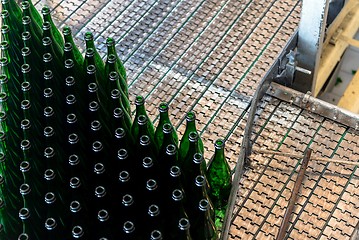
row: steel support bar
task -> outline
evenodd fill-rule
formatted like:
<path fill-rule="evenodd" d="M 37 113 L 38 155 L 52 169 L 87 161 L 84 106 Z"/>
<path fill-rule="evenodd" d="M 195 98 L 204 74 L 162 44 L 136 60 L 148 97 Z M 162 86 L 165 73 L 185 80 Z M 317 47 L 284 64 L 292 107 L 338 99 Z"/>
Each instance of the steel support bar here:
<path fill-rule="evenodd" d="M 298 174 L 291 196 L 289 200 L 288 206 L 285 212 L 283 220 L 280 227 L 278 235 L 276 239 L 278 240 L 282 240 L 284 239 L 289 226 L 289 224 L 290 218 L 293 212 L 299 191 L 303 181 L 304 177 L 310 158 L 312 151 L 313 150 L 309 149 L 306 152 L 302 162 L 302 164 Z"/>
<path fill-rule="evenodd" d="M 298 41 L 297 50 L 298 54 L 296 59 L 298 67 L 308 70 L 310 74 L 297 71 L 295 75 L 293 87 L 302 92 L 313 91 L 314 87 L 316 84 L 316 80 L 320 59 L 324 36 L 329 3 L 329 0 L 303 0 L 301 14 L 301 18 L 298 31 Z"/>

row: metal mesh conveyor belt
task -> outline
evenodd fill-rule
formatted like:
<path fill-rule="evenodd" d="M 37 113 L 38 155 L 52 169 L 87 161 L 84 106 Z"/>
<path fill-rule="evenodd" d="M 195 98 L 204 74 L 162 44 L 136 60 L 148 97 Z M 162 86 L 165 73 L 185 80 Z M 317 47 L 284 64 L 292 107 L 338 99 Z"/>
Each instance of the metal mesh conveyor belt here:
<path fill-rule="evenodd" d="M 79 46 L 83 46 L 83 36 L 86 31 L 93 31 L 100 53 L 105 54 L 105 38 L 111 36 L 118 40 L 117 49 L 128 73 L 131 101 L 137 93 L 146 97 L 146 107 L 155 122 L 158 104 L 162 101 L 170 102 L 172 121 L 181 134 L 184 130 L 184 116 L 187 111 L 194 110 L 199 121 L 198 126 L 205 144 L 205 158 L 210 159 L 213 153 L 213 141 L 219 137 L 227 139 L 226 154 L 232 168 L 237 160 L 251 100 L 258 84 L 270 67 L 296 28 L 299 21 L 300 2 L 292 0 L 162 0 L 50 0 L 41 0 L 35 5 L 39 8 L 46 4 L 53 9 L 53 17 L 60 27 L 70 24 Z M 289 231 L 289 239 L 349 239 L 358 221 L 359 194 L 357 190 L 359 171 L 356 167 L 310 162 Z M 254 146 L 269 149 L 289 150 L 301 153 L 310 146 L 316 155 L 354 160 L 359 158 L 358 134 L 355 130 L 313 114 L 269 96 L 265 96 L 259 109 L 253 136 Z M 253 165 L 246 171 L 241 183 L 241 188 L 230 233 L 231 239 L 273 239 L 277 234 L 299 166 L 298 160 L 276 156 L 252 154 Z"/>

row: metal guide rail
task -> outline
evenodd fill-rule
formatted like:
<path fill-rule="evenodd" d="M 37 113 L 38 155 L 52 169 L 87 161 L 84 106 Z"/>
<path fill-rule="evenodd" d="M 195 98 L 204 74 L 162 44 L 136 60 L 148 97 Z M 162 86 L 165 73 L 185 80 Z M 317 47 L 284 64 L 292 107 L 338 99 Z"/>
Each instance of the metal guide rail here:
<path fill-rule="evenodd" d="M 183 133 L 185 112 L 195 110 L 199 122 L 198 126 L 205 144 L 205 156 L 208 161 L 213 155 L 213 141 L 219 137 L 226 138 L 226 154 L 232 168 L 236 164 L 252 98 L 259 83 L 275 60 L 295 30 L 299 21 L 300 1 L 270 0 L 192 0 L 98 0 L 94 1 L 72 0 L 41 0 L 35 5 L 39 8 L 46 4 L 52 8 L 54 18 L 60 27 L 71 25 L 79 46 L 83 46 L 83 36 L 86 31 L 93 31 L 99 51 L 104 55 L 106 37 L 114 37 L 117 41 L 117 50 L 126 67 L 129 80 L 131 101 L 137 93 L 146 97 L 146 107 L 155 122 L 159 102 L 164 101 L 170 102 L 172 123 Z M 348 239 L 359 221 L 355 212 L 359 205 L 357 192 L 359 172 L 358 168 L 328 163 L 310 162 L 288 234 L 290 239 L 319 238 Z M 307 111 L 266 94 L 256 112 L 254 132 L 250 138 L 256 147 L 301 153 L 310 146 L 316 155 L 348 159 L 358 159 L 359 147 L 356 140 L 357 132 L 353 129 Z M 244 173 L 230 228 L 229 239 L 273 239 L 277 234 L 294 181 L 299 165 L 298 159 L 252 153 L 250 157 L 252 164 Z"/>

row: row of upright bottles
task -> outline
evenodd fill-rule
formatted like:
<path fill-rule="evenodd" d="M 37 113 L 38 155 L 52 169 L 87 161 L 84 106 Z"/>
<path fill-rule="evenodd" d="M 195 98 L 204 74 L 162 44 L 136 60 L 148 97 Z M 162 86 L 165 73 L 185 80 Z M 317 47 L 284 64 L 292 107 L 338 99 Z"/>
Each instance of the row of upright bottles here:
<path fill-rule="evenodd" d="M 186 129 L 180 140 L 169 118 L 169 105 L 162 102 L 159 107 L 159 121 L 156 129 L 146 112 L 144 98 L 138 95 L 135 100 L 136 114 L 132 116 L 125 68 L 115 49 L 115 40 L 107 38 L 107 55 L 104 62 L 95 47 L 93 33 L 87 32 L 84 37 L 86 45 L 84 57 L 74 42 L 70 27 L 64 27 L 61 33 L 55 26 L 47 6 L 39 14 L 30 0 L 24 1 L 19 5 L 13 0 L 2 0 L 2 10 L 0 74 L 0 144 L 0 239 L 41 239 L 102 239 L 148 239 L 155 240 L 166 239 L 175 240 L 188 239 L 201 240 L 218 238 L 219 216 L 223 216 L 231 187 L 231 175 L 224 151 L 224 141 L 220 139 L 215 142 L 215 153 L 208 167 L 205 160 L 203 143 L 196 129 L 194 112 L 188 112 L 186 116 Z"/>

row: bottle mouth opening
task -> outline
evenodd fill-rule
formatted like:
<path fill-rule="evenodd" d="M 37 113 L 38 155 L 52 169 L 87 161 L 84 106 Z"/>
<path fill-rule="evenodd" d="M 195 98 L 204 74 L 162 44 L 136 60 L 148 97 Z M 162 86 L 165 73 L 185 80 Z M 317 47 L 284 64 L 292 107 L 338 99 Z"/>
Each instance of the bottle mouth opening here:
<path fill-rule="evenodd" d="M 29 2 L 25 1 L 23 1 L 22 3 L 21 1 L 21 6 L 23 10 L 25 10 L 30 7 L 30 6 Z"/>
<path fill-rule="evenodd" d="M 0 44 L 0 48 L 3 50 L 5 50 L 9 48 L 9 43 L 7 41 L 3 40 Z"/>
<path fill-rule="evenodd" d="M 21 67 L 22 74 L 23 72 L 25 74 L 30 72 L 31 70 L 31 68 L 29 64 L 23 64 Z"/>
<path fill-rule="evenodd" d="M 152 179 L 149 179 L 146 183 L 146 188 L 151 191 L 153 191 L 157 189 L 158 187 L 156 180 Z"/>
<path fill-rule="evenodd" d="M 175 201 L 181 201 L 183 198 L 183 194 L 181 190 L 177 189 L 175 189 L 172 193 L 172 199 Z"/>
<path fill-rule="evenodd" d="M 171 124 L 169 123 L 165 123 L 162 128 L 163 132 L 168 134 L 172 132 L 173 130 L 173 128 Z"/>
<path fill-rule="evenodd" d="M 167 103 L 163 102 L 161 102 L 159 106 L 159 109 L 160 113 L 167 112 L 168 112 L 169 107 Z"/>
<path fill-rule="evenodd" d="M 53 192 L 49 192 L 45 194 L 45 202 L 48 204 L 53 204 L 56 200 L 55 194 Z"/>
<path fill-rule="evenodd" d="M 151 240 L 162 240 L 162 233 L 160 231 L 156 230 L 155 230 L 151 232 Z"/>
<path fill-rule="evenodd" d="M 107 38 L 106 42 L 107 46 L 111 46 L 115 44 L 115 43 L 114 39 L 109 37 L 110 38 Z"/>
<path fill-rule="evenodd" d="M 199 137 L 197 132 L 190 132 L 189 135 L 189 140 L 190 142 L 194 142 L 198 141 L 198 139 Z"/>
<path fill-rule="evenodd" d="M 204 199 L 202 199 L 201 201 L 200 199 L 199 206 L 200 211 L 207 211 L 209 207 L 209 203 L 208 200 Z"/>
<path fill-rule="evenodd" d="M 111 81 L 117 81 L 119 78 L 119 76 L 117 72 L 115 71 L 113 71 L 109 73 L 110 82 Z"/>
<path fill-rule="evenodd" d="M 52 117 L 54 115 L 54 111 L 53 108 L 48 106 L 49 107 L 45 107 L 44 109 L 44 113 L 45 117 Z"/>
<path fill-rule="evenodd" d="M 125 159 L 127 159 L 128 155 L 128 153 L 126 149 L 119 149 L 117 153 L 118 158 L 122 160 Z"/>
<path fill-rule="evenodd" d="M 45 15 L 49 15 L 50 14 L 50 10 L 49 7 L 45 6 L 44 6 L 41 11 L 42 14 Z"/>
<path fill-rule="evenodd" d="M 143 125 L 147 124 L 148 120 L 146 116 L 144 115 L 140 115 L 138 118 L 138 123 L 139 125 Z"/>
<path fill-rule="evenodd" d="M 90 31 L 86 32 L 84 38 L 85 36 L 85 41 L 89 41 L 93 40 L 93 36 L 92 32 L 88 32 Z"/>
<path fill-rule="evenodd" d="M 55 172 L 51 169 L 47 169 L 46 171 L 45 169 L 44 178 L 48 181 L 55 179 Z"/>
<path fill-rule="evenodd" d="M 51 27 L 50 23 L 48 21 L 44 21 L 46 22 L 43 22 L 42 29 L 45 31 L 50 29 Z"/>
<path fill-rule="evenodd" d="M 69 26 L 65 26 L 63 29 L 63 35 L 68 36 L 66 35 L 71 35 L 72 33 L 72 31 L 70 27 Z"/>
<path fill-rule="evenodd" d="M 117 118 L 122 118 L 124 115 L 124 113 L 122 109 L 120 108 L 115 108 L 113 112 L 114 113 L 114 117 Z"/>
<path fill-rule="evenodd" d="M 117 138 L 121 138 L 125 137 L 126 133 L 125 135 L 125 130 L 122 128 L 117 128 L 115 131 L 115 137 Z"/>
<path fill-rule="evenodd" d="M 130 176 L 129 172 L 125 171 L 121 171 L 119 174 L 119 180 L 122 182 L 126 182 L 130 180 Z"/>
<path fill-rule="evenodd" d="M 90 101 L 89 107 L 90 111 L 94 112 L 98 110 L 99 110 L 99 105 L 96 101 L 92 101 L 91 103 Z"/>
<path fill-rule="evenodd" d="M 5 92 L 1 92 L 0 95 L 0 102 L 6 102 L 8 98 L 7 94 Z M 21 102 L 25 101 L 29 101 L 27 100 L 24 100 Z"/>
<path fill-rule="evenodd" d="M 44 91 L 44 97 L 47 98 L 51 98 L 53 95 L 53 90 L 50 88 L 45 88 Z"/>
<path fill-rule="evenodd" d="M 75 226 L 74 228 L 73 226 L 72 233 L 73 237 L 75 238 L 79 238 L 83 236 L 84 234 L 83 228 L 80 226 Z"/>
<path fill-rule="evenodd" d="M 29 240 L 29 238 L 28 234 L 24 233 L 21 233 L 18 238 L 18 240 Z"/>
<path fill-rule="evenodd" d="M 52 44 L 52 41 L 50 37 L 44 37 L 42 40 L 42 42 L 44 46 L 48 46 Z"/>
<path fill-rule="evenodd" d="M 77 134 L 73 133 L 69 135 L 68 138 L 69 143 L 73 145 L 79 142 L 79 138 Z"/>
<path fill-rule="evenodd" d="M 149 136 L 145 135 L 142 135 L 140 138 L 140 144 L 144 146 L 146 146 L 150 144 L 150 140 Z"/>
<path fill-rule="evenodd" d="M 76 201 L 72 201 L 70 204 L 70 211 L 74 213 L 76 213 L 80 211 L 81 210 L 81 206 L 80 202 Z"/>
<path fill-rule="evenodd" d="M 29 25 L 31 22 L 31 18 L 28 16 L 24 16 L 23 15 L 22 20 L 23 25 Z"/>
<path fill-rule="evenodd" d="M 95 53 L 93 48 L 87 48 L 85 54 L 86 57 L 93 57 L 94 56 L 94 52 Z M 90 65 L 87 67 L 92 66 L 96 67 L 94 65 Z"/>
<path fill-rule="evenodd" d="M 148 209 L 148 214 L 152 217 L 158 216 L 160 214 L 160 210 L 158 206 L 154 204 L 152 205 L 150 205 Z"/>
<path fill-rule="evenodd" d="M 102 186 L 98 186 L 97 188 L 96 186 L 95 192 L 95 196 L 99 198 L 101 198 L 105 196 L 106 194 L 106 189 Z"/>
<path fill-rule="evenodd" d="M 54 136 L 54 129 L 50 126 L 46 126 L 44 129 L 44 133 L 45 137 L 49 137 Z"/>
<path fill-rule="evenodd" d="M 93 65 L 88 65 L 86 69 L 88 74 L 94 74 L 96 71 L 96 67 Z M 90 49 L 86 50 L 88 51 Z M 88 52 L 85 53 L 87 54 Z"/>
<path fill-rule="evenodd" d="M 179 167 L 177 166 L 172 166 L 170 169 L 170 175 L 173 177 L 179 177 L 181 175 L 181 171 Z"/>
<path fill-rule="evenodd" d="M 94 93 L 98 91 L 98 87 L 96 83 L 89 83 L 88 86 L 88 91 L 92 93 Z"/>
<path fill-rule="evenodd" d="M 3 25 L 1 28 L 1 32 L 4 34 L 6 34 L 10 32 L 10 29 L 8 25 Z"/>
<path fill-rule="evenodd" d="M 23 47 L 21 50 L 22 56 L 25 57 L 30 55 L 31 53 L 31 52 L 30 48 L 26 47 Z"/>
<path fill-rule="evenodd" d="M 51 158 L 55 156 L 55 152 L 53 148 L 52 147 L 49 147 L 45 148 L 44 152 L 44 156 L 47 158 Z"/>
<path fill-rule="evenodd" d="M 49 80 L 53 78 L 53 72 L 50 70 L 45 70 L 43 74 L 45 80 Z"/>
<path fill-rule="evenodd" d="M 196 117 L 194 112 L 188 112 L 186 115 L 186 120 L 189 121 L 195 121 Z"/>
<path fill-rule="evenodd" d="M 133 204 L 134 202 L 133 197 L 129 194 L 127 194 L 123 196 L 122 200 L 122 204 L 126 206 L 129 206 Z"/>
<path fill-rule="evenodd" d="M 65 68 L 70 69 L 74 67 L 74 61 L 71 59 L 66 59 L 65 62 Z"/>
<path fill-rule="evenodd" d="M 107 211 L 103 209 L 99 211 L 98 214 L 98 219 L 100 222 L 104 222 L 108 220 L 109 219 L 109 215 Z"/>
<path fill-rule="evenodd" d="M 113 89 L 111 92 L 111 98 L 114 99 L 119 99 L 121 95 L 120 91 L 117 89 Z"/>
<path fill-rule="evenodd" d="M 26 31 L 21 34 L 22 38 L 22 40 L 26 41 L 27 40 L 31 39 L 31 35 L 30 32 Z M 9 31 L 11 30 L 6 26 L 8 25 L 6 25 L 2 27 L 2 31 L 3 29 Z M 3 28 L 6 27 L 8 28 Z"/>
<path fill-rule="evenodd" d="M 65 81 L 67 86 L 73 86 L 75 84 L 75 80 L 74 77 L 70 76 L 69 76 L 67 77 L 66 77 Z"/>
<path fill-rule="evenodd" d="M 75 114 L 73 113 L 69 113 L 71 114 L 68 114 L 66 118 L 68 123 L 72 124 L 77 122 L 77 118 Z"/>
<path fill-rule="evenodd" d="M 71 166 L 75 166 L 79 164 L 80 160 L 78 156 L 74 154 L 72 155 L 70 155 L 69 158 L 69 163 Z"/>
<path fill-rule="evenodd" d="M 19 211 L 19 217 L 21 220 L 25 220 L 30 217 L 30 213 L 29 209 L 25 208 L 21 208 Z"/>
<path fill-rule="evenodd" d="M 134 226 L 133 222 L 129 221 L 126 221 L 123 226 L 123 228 L 124 232 L 128 234 L 133 232 L 135 230 L 135 226 Z"/>
<path fill-rule="evenodd" d="M 22 129 L 25 130 L 29 129 L 31 126 L 30 120 L 26 119 L 22 119 L 20 124 Z M 2 114 L 6 114 L 5 112 L 0 112 L 0 115 Z M 1 118 L 3 118 L 7 116 L 5 115 L 4 116 L 0 116 L 0 119 Z"/>
<path fill-rule="evenodd" d="M 0 59 L 0 64 L 1 66 L 5 66 L 8 65 L 8 61 L 7 58 L 4 57 Z"/>
<path fill-rule="evenodd" d="M 94 143 L 93 141 L 92 148 L 94 152 L 100 152 L 103 148 L 103 144 L 99 141 L 95 141 Z"/>
<path fill-rule="evenodd" d="M 185 218 L 181 218 L 179 221 L 178 228 L 179 226 L 179 229 L 184 231 L 189 229 L 190 228 L 190 224 L 189 220 Z"/>
<path fill-rule="evenodd" d="M 115 63 L 117 59 L 117 58 L 114 54 L 110 54 L 108 57 L 107 61 L 110 63 Z"/>
<path fill-rule="evenodd" d="M 20 144 L 22 150 L 26 150 L 30 149 L 31 145 L 30 141 L 28 140 L 22 140 Z"/>
<path fill-rule="evenodd" d="M 31 167 L 29 162 L 27 161 L 22 161 L 20 164 L 20 171 L 24 173 L 30 171 Z"/>
<path fill-rule="evenodd" d="M 77 177 L 72 177 L 70 180 L 70 187 L 73 188 L 77 188 L 81 186 L 81 182 L 79 178 Z"/>
<path fill-rule="evenodd" d="M 6 75 L 2 74 L 1 76 L 0 74 L 0 84 L 4 84 L 8 83 L 8 79 Z"/>
<path fill-rule="evenodd" d="M 169 155 L 174 155 L 175 154 L 177 149 L 175 145 L 173 144 L 169 144 L 166 148 L 166 153 Z"/>
<path fill-rule="evenodd" d="M 143 105 L 144 103 L 144 98 L 141 96 L 136 96 L 135 103 L 135 105 Z"/>
<path fill-rule="evenodd" d="M 97 120 L 95 120 L 91 122 L 91 130 L 95 131 L 99 131 L 102 127 L 101 123 Z"/>
<path fill-rule="evenodd" d="M 26 82 L 21 83 L 21 88 L 23 92 L 27 92 L 28 91 L 31 89 L 31 86 L 29 82 L 25 81 Z"/>
<path fill-rule="evenodd" d="M 198 186 L 204 186 L 205 181 L 205 177 L 201 175 L 198 175 L 195 179 L 195 184 Z"/>
<path fill-rule="evenodd" d="M 153 166 L 153 161 L 151 157 L 147 157 L 143 158 L 143 165 L 145 168 L 149 168 Z"/>
<path fill-rule="evenodd" d="M 193 157 L 193 162 L 196 164 L 200 164 L 202 163 L 204 159 L 202 154 L 200 153 L 195 153 Z"/>
<path fill-rule="evenodd" d="M 47 53 L 43 54 L 43 62 L 47 63 L 52 61 L 53 58 L 52 57 L 51 53 Z"/>
<path fill-rule="evenodd" d="M 99 175 L 104 173 L 105 171 L 105 166 L 101 163 L 96 163 L 94 167 L 94 172 Z"/>
<path fill-rule="evenodd" d="M 223 139 L 217 139 L 215 142 L 215 148 L 218 149 L 223 149 L 225 145 L 225 143 Z"/>
<path fill-rule="evenodd" d="M 45 223 L 45 228 L 50 231 L 54 230 L 56 228 L 57 224 L 55 219 L 53 218 L 48 218 Z"/>
<path fill-rule="evenodd" d="M 27 184 L 24 184 L 20 185 L 20 194 L 22 195 L 26 195 L 30 193 L 31 191 L 31 189 L 29 185 Z"/>

